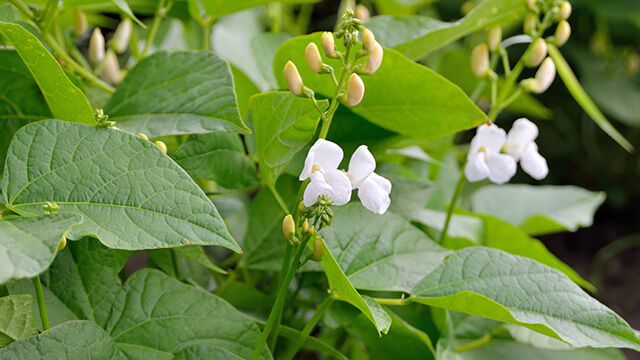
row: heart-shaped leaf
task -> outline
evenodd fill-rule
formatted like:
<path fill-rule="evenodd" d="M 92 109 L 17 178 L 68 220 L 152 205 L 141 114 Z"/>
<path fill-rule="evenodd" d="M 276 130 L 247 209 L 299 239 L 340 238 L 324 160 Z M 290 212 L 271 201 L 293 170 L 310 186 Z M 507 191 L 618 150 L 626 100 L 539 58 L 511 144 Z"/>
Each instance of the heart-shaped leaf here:
<path fill-rule="evenodd" d="M 12 343 L 37 334 L 37 329 L 33 318 L 32 307 L 32 297 L 28 295 L 11 295 L 0 298 L 0 348 L 4 347 Z"/>

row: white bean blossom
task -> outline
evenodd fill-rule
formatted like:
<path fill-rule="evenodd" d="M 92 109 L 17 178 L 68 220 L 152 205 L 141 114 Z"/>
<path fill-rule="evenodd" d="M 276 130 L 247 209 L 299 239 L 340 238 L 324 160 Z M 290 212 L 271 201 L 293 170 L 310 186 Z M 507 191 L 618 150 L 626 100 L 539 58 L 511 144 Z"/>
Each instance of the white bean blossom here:
<path fill-rule="evenodd" d="M 536 180 L 540 180 L 546 177 L 548 173 L 548 167 L 545 158 L 539 154 L 537 145 L 534 141 L 538 135 L 538 127 L 532 122 L 524 117 L 516 120 L 508 134 L 504 148 L 505 152 L 514 158 L 515 160 L 520 162 L 520 165 L 524 171 Z"/>
<path fill-rule="evenodd" d="M 364 207 L 377 214 L 384 214 L 390 205 L 390 199 L 389 195 L 392 187 L 391 182 L 387 179 L 375 173 L 376 163 L 375 159 L 366 145 L 361 145 L 353 154 L 349 164 L 347 175 L 351 181 L 352 187 L 358 190 L 358 195 Z"/>
<path fill-rule="evenodd" d="M 511 156 L 506 154 L 502 154 L 501 150 L 506 141 L 506 134 L 504 130 L 493 124 L 486 124 L 478 127 L 476 135 L 471 142 L 466 165 L 464 171 L 466 177 L 469 182 L 475 182 L 483 180 L 487 178 L 491 181 L 497 184 L 502 184 L 507 182 L 515 175 L 516 169 L 516 160 Z"/>

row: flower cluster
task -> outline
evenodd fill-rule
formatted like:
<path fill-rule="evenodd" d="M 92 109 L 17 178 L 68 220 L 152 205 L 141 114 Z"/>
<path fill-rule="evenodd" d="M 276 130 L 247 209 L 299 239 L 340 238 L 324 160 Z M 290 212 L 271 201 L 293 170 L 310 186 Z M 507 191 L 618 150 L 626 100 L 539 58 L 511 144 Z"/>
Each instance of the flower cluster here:
<path fill-rule="evenodd" d="M 304 168 L 299 176 L 300 182 L 310 178 L 310 182 L 305 191 L 303 199 L 304 205 L 308 207 L 314 205 L 322 195 L 330 197 L 334 205 L 344 205 L 350 201 L 352 189 L 358 189 L 358 196 L 366 209 L 378 214 L 384 214 L 390 205 L 391 181 L 375 173 L 376 161 L 366 145 L 362 145 L 355 151 L 350 160 L 347 172 L 337 169 L 344 156 L 343 151 L 340 146 L 328 140 L 318 139 L 311 148 L 305 160 Z"/>

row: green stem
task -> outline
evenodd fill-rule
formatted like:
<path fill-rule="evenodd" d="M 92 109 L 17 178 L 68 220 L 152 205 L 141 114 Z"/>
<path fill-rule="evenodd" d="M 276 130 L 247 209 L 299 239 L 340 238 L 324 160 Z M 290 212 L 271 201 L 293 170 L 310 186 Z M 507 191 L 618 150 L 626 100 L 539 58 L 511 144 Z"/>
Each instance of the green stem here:
<path fill-rule="evenodd" d="M 457 353 L 472 350 L 488 344 L 492 342 L 493 338 L 492 333 L 486 333 L 484 336 L 475 340 L 462 345 L 456 347 L 454 350 Z"/>
<path fill-rule="evenodd" d="M 44 34 L 48 33 L 50 29 L 52 19 L 55 17 L 55 13 L 57 12 L 57 8 L 58 0 L 49 0 L 45 8 L 44 17 L 41 23 L 41 33 Z"/>
<path fill-rule="evenodd" d="M 351 72 L 351 68 L 349 59 L 351 51 L 351 46 L 348 46 L 345 53 L 344 59 L 346 59 L 346 63 L 344 67 L 333 98 L 329 108 L 325 113 L 323 117 L 323 121 L 320 133 L 319 138 L 325 139 L 328 133 L 331 123 L 333 117 L 338 107 L 339 103 L 338 98 L 344 87 L 346 82 L 347 77 Z"/>
<path fill-rule="evenodd" d="M 20 11 L 26 16 L 30 19 L 34 19 L 34 14 L 27 4 L 20 0 L 9 0 L 9 2 L 15 6 Z"/>
<path fill-rule="evenodd" d="M 292 360 L 295 355 L 300 348 L 304 343 L 321 318 L 322 318 L 327 310 L 331 305 L 335 299 L 332 295 L 329 295 L 318 307 L 316 311 L 312 317 L 303 329 L 300 335 L 289 349 L 286 356 L 285 355 L 284 360 Z"/>
<path fill-rule="evenodd" d="M 276 33 L 281 32 L 282 30 L 283 8 L 281 3 L 276 2 L 271 4 L 272 22 L 271 32 Z"/>
<path fill-rule="evenodd" d="M 273 186 L 269 186 L 269 187 L 273 194 L 276 200 L 282 209 L 285 213 L 286 214 L 290 214 L 290 212 L 285 202 L 275 187 L 275 185 Z"/>
<path fill-rule="evenodd" d="M 37 299 L 38 307 L 44 330 L 48 330 L 50 327 L 48 316 L 46 309 L 44 297 L 42 287 L 41 281 L 39 275 L 33 278 L 33 282 Z"/>
<path fill-rule="evenodd" d="M 444 225 L 441 234 L 439 242 L 442 244 L 445 241 L 448 230 L 454 209 L 461 194 L 465 182 L 464 167 L 464 163 L 463 163 L 459 181 L 458 182 L 451 201 L 448 207 Z"/>
<path fill-rule="evenodd" d="M 140 56 L 141 57 L 145 57 L 150 49 L 150 48 L 155 40 L 158 30 L 162 20 L 165 16 L 168 9 L 165 8 L 165 0 L 159 0 L 153 20 L 148 32 L 147 37 L 144 48 Z"/>
<path fill-rule="evenodd" d="M 314 4 L 305 4 L 301 5 L 297 20 L 297 26 L 299 34 L 307 34 L 308 25 L 310 21 L 314 6 Z"/>
<path fill-rule="evenodd" d="M 409 297 L 407 298 L 394 299 L 384 298 L 373 298 L 374 301 L 381 305 L 400 306 L 404 306 L 409 304 L 413 302 L 413 298 Z"/>
<path fill-rule="evenodd" d="M 233 270 L 227 277 L 222 285 L 215 291 L 218 296 L 222 296 L 222 295 L 233 282 L 237 279 L 238 275 L 238 274 L 237 270 Z"/>
<path fill-rule="evenodd" d="M 202 43 L 202 50 L 211 50 L 211 35 L 214 21 L 211 19 L 207 19 L 209 20 L 205 22 L 202 27 L 203 32 Z"/>
<path fill-rule="evenodd" d="M 281 288 L 284 280 L 285 274 L 288 274 L 291 264 L 291 258 L 293 254 L 293 247 L 290 243 L 286 243 L 285 253 L 283 259 L 280 275 L 279 274 L 278 289 Z M 280 323 L 281 323 L 283 312 L 282 308 L 277 315 L 277 319 L 276 319 L 268 345 L 272 352 L 275 348 L 275 345 L 277 341 Z"/>

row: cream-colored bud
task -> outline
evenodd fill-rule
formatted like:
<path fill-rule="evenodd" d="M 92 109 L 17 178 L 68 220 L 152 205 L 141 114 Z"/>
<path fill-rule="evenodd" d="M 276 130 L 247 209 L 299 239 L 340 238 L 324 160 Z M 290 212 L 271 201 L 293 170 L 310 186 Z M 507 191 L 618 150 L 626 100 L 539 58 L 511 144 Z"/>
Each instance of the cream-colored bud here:
<path fill-rule="evenodd" d="M 104 60 L 105 54 L 105 40 L 101 32 L 100 28 L 95 28 L 90 39 L 89 48 L 89 56 L 91 61 L 96 64 Z"/>
<path fill-rule="evenodd" d="M 305 220 L 302 226 L 302 231 L 304 234 L 308 233 L 310 229 L 310 225 L 309 224 L 308 219 L 305 219 Z"/>
<path fill-rule="evenodd" d="M 329 32 L 324 32 L 322 36 L 321 41 L 323 48 L 324 51 L 327 56 L 332 58 L 335 57 L 335 42 L 334 38 L 333 33 Z"/>
<path fill-rule="evenodd" d="M 112 84 L 117 85 L 122 81 L 122 77 L 120 72 L 120 68 L 116 54 L 112 50 L 107 53 L 102 73 L 107 80 Z"/>
<path fill-rule="evenodd" d="M 284 68 L 284 77 L 286 82 L 289 89 L 293 94 L 297 96 L 301 96 L 303 91 L 303 83 L 300 75 L 294 63 L 290 61 L 288 61 Z"/>
<path fill-rule="evenodd" d="M 569 1 L 565 1 L 560 4 L 559 8 L 559 12 L 560 18 L 565 20 L 569 18 L 572 12 L 572 7 Z"/>
<path fill-rule="evenodd" d="M 373 33 L 369 29 L 365 29 L 363 32 L 362 38 L 363 44 L 363 49 L 368 52 L 373 50 L 374 47 L 376 43 L 375 37 Z"/>
<path fill-rule="evenodd" d="M 322 237 L 319 235 L 315 235 L 313 241 L 313 252 L 312 259 L 315 261 L 321 261 L 324 256 L 325 252 L 325 248 Z"/>
<path fill-rule="evenodd" d="M 148 141 L 149 139 L 146 134 L 142 133 L 139 133 L 138 136 L 139 137 L 143 139 Z"/>
<path fill-rule="evenodd" d="M 530 10 L 535 10 L 536 6 L 536 2 L 539 0 L 525 0 L 527 8 Z"/>
<path fill-rule="evenodd" d="M 473 72 L 477 77 L 482 78 L 488 74 L 489 70 L 489 53 L 487 45 L 484 43 L 478 45 L 472 50 L 471 59 L 471 63 Z"/>
<path fill-rule="evenodd" d="M 61 240 L 58 246 L 57 251 L 61 251 L 66 247 L 67 241 L 66 237 L 64 236 L 62 236 Z"/>
<path fill-rule="evenodd" d="M 159 147 L 162 152 L 166 154 L 167 152 L 167 148 L 166 144 L 162 141 L 155 141 L 154 144 Z"/>
<path fill-rule="evenodd" d="M 78 36 L 78 37 L 83 35 L 88 29 L 88 24 L 85 13 L 79 10 L 75 10 L 74 13 L 74 35 Z"/>
<path fill-rule="evenodd" d="M 546 56 L 547 54 L 547 46 L 545 40 L 539 37 L 532 45 L 529 53 L 525 60 L 527 65 L 531 67 L 535 67 L 539 65 Z"/>
<path fill-rule="evenodd" d="M 295 223 L 293 218 L 291 214 L 287 214 L 283 220 L 282 227 L 283 234 L 286 240 L 292 243 L 295 232 Z"/>
<path fill-rule="evenodd" d="M 571 28 L 569 24 L 566 20 L 561 20 L 558 24 L 555 33 L 555 39 L 558 46 L 561 46 L 565 44 L 568 40 L 571 34 Z"/>
<path fill-rule="evenodd" d="M 361 73 L 370 75 L 376 72 L 380 66 L 383 59 L 384 52 L 382 46 L 377 42 L 375 42 L 374 47 L 372 51 L 366 58 L 365 63 L 363 69 Z"/>
<path fill-rule="evenodd" d="M 502 40 L 502 30 L 500 26 L 492 26 L 488 31 L 487 35 L 487 39 L 488 47 L 491 52 L 495 52 L 499 47 L 500 43 Z"/>
<path fill-rule="evenodd" d="M 547 57 L 542 63 L 536 73 L 535 78 L 536 86 L 534 92 L 538 93 L 542 93 L 546 91 L 550 86 L 555 78 L 556 70 L 555 64 L 551 58 Z"/>
<path fill-rule="evenodd" d="M 318 73 L 322 73 L 322 60 L 318 48 L 315 43 L 311 42 L 308 45 L 305 50 L 305 57 L 307 62 L 309 66 L 314 72 Z"/>
<path fill-rule="evenodd" d="M 523 22 L 523 32 L 528 35 L 532 35 L 535 30 L 537 29 L 538 23 L 538 17 L 537 15 L 533 13 L 529 13 L 525 18 Z"/>
<path fill-rule="evenodd" d="M 133 24 L 132 19 L 128 17 L 121 21 L 116 30 L 114 36 L 111 41 L 113 41 L 113 46 L 114 50 L 118 53 L 122 53 L 126 50 L 131 36 Z"/>
<path fill-rule="evenodd" d="M 365 89 L 364 84 L 361 78 L 357 74 L 353 73 L 348 79 L 347 90 L 346 95 L 344 101 L 347 106 L 355 106 L 359 104 L 363 98 Z"/>
<path fill-rule="evenodd" d="M 355 8 L 355 12 L 354 17 L 364 22 L 368 21 L 371 17 L 369 9 L 365 6 L 361 4 L 357 4 Z"/>

